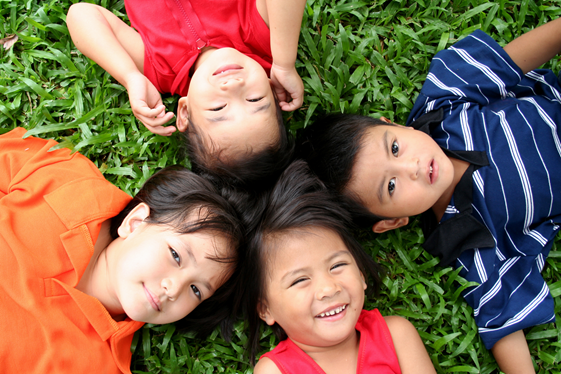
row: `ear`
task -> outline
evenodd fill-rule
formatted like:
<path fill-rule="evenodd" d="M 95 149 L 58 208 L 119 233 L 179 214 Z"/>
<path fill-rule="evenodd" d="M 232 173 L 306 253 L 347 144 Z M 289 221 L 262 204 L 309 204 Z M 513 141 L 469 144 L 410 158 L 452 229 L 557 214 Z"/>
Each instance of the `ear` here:
<path fill-rule="evenodd" d="M 366 290 L 367 288 L 367 284 L 365 280 L 365 278 L 362 272 L 360 272 L 360 274 L 362 281 L 363 285 L 363 289 Z"/>
<path fill-rule="evenodd" d="M 177 111 L 176 124 L 177 129 L 181 132 L 183 132 L 187 130 L 189 122 L 188 100 L 188 96 L 183 96 L 185 97 L 180 98 L 178 102 L 178 107 Z"/>
<path fill-rule="evenodd" d="M 387 118 L 382 116 L 381 118 L 380 116 L 380 120 L 387 123 L 392 124 L 393 122 Z"/>
<path fill-rule="evenodd" d="M 372 230 L 375 233 L 381 233 L 401 227 L 407 225 L 409 221 L 409 217 L 400 217 L 402 218 L 389 219 L 383 220 L 378 222 L 373 225 Z"/>
<path fill-rule="evenodd" d="M 131 233 L 135 231 L 138 226 L 148 217 L 150 213 L 150 209 L 148 205 L 144 203 L 140 203 L 133 209 L 132 209 L 124 219 L 118 229 L 118 233 L 119 237 L 124 238 L 128 237 Z"/>
<path fill-rule="evenodd" d="M 271 313 L 266 302 L 267 301 L 261 300 L 258 303 L 257 310 L 260 318 L 266 323 L 271 326 L 275 324 L 275 320 L 271 314 Z"/>

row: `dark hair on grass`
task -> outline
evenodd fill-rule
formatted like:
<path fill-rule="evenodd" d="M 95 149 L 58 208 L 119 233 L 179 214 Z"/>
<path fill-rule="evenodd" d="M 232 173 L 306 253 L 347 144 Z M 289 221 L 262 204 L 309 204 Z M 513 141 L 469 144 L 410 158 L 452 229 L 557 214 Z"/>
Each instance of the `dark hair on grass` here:
<path fill-rule="evenodd" d="M 202 335 L 210 333 L 218 324 L 222 325 L 223 333 L 226 337 L 231 331 L 230 327 L 233 322 L 229 308 L 232 295 L 232 285 L 237 282 L 235 277 L 238 273 L 239 255 L 238 249 L 243 239 L 243 232 L 241 228 L 237 212 L 227 200 L 221 196 L 214 185 L 200 176 L 183 167 L 173 166 L 161 170 L 148 179 L 138 193 L 118 215 L 112 219 L 110 231 L 111 235 L 114 239 L 118 237 L 118 228 L 124 219 L 139 203 L 146 203 L 150 209 L 150 213 L 145 222 L 150 224 L 170 226 L 176 233 L 185 234 L 203 231 L 212 232 L 227 238 L 231 247 L 226 255 L 220 253 L 208 258 L 221 263 L 229 264 L 233 273 L 229 280 L 208 299 L 204 301 L 186 317 L 181 321 L 181 325 Z"/>
<path fill-rule="evenodd" d="M 259 316 L 258 309 L 259 301 L 265 299 L 266 295 L 267 271 L 268 260 L 273 257 L 284 237 L 296 231 L 308 228 L 321 228 L 333 231 L 339 235 L 356 261 L 362 274 L 368 279 L 372 287 L 368 288 L 369 293 L 377 293 L 380 282 L 378 265 L 374 261 L 362 248 L 349 232 L 350 216 L 340 205 L 319 179 L 312 174 L 304 161 L 299 160 L 291 164 L 282 175 L 270 193 L 260 223 L 248 241 L 248 254 L 244 265 L 245 269 L 243 281 L 245 293 L 246 311 L 249 324 L 248 348 L 251 362 L 255 364 L 255 355 L 259 349 L 260 329 L 263 323 Z M 275 324 L 272 328 L 278 338 L 282 340 L 287 337 L 281 326 Z"/>
<path fill-rule="evenodd" d="M 337 193 L 341 202 L 351 214 L 356 225 L 362 228 L 370 227 L 384 218 L 374 215 L 367 210 L 359 197 L 345 189 L 352 178 L 352 170 L 355 164 L 356 157 L 363 145 L 364 137 L 368 129 L 381 125 L 394 125 L 379 119 L 358 115 L 340 114 L 332 114 L 317 120 L 310 126 L 303 130 L 297 146 L 298 152 L 298 157 L 304 159 L 309 165 L 311 169 L 325 184 L 331 190 Z"/>
<path fill-rule="evenodd" d="M 276 110 L 276 121 L 278 129 L 279 138 L 277 142 L 268 145 L 262 150 L 255 152 L 250 148 L 241 155 L 228 160 L 223 155 L 223 150 L 218 149 L 212 142 L 204 139 L 197 126 L 188 118 L 188 130 L 184 133 L 186 150 L 191 163 L 192 170 L 220 185 L 228 185 L 247 189 L 262 190 L 266 189 L 273 185 L 277 178 L 293 159 L 294 149 L 294 141 L 285 128 L 281 109 L 276 98 L 275 100 Z"/>

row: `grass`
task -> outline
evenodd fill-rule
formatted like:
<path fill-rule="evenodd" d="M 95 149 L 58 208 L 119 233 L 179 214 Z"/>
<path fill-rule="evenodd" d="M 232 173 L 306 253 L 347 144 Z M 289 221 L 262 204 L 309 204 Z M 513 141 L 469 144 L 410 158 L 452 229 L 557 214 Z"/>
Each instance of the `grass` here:
<path fill-rule="evenodd" d="M 294 134 L 323 113 L 340 112 L 387 117 L 399 123 L 404 123 L 424 80 L 432 56 L 479 27 L 503 45 L 524 32 L 561 15 L 560 1 L 412 0 L 376 1 L 350 1 L 309 0 L 304 15 L 297 66 L 305 85 L 304 107 L 294 112 L 285 114 L 286 124 Z M 71 41 L 65 23 L 65 16 L 71 1 L 0 0 L 0 39 L 15 33 L 19 39 L 10 50 L 0 50 L 0 134 L 22 125 L 30 134 L 59 140 L 61 146 L 82 152 L 93 161 L 110 181 L 131 195 L 152 173 L 167 165 L 180 163 L 188 166 L 188 161 L 180 153 L 180 139 L 177 135 L 167 138 L 151 134 L 132 115 L 125 90 L 100 68 L 78 52 Z M 418 225 L 414 223 L 406 228 L 378 236 L 365 232 L 357 233 L 365 248 L 387 271 L 380 298 L 366 302 L 368 308 L 378 307 L 384 315 L 395 314 L 405 316 L 415 324 L 439 373 L 493 373 L 499 370 L 489 352 L 485 350 L 477 333 L 471 311 L 458 292 L 466 284 L 453 269 L 436 267 L 438 261 L 420 248 L 423 237 Z M 247 335 L 241 320 L 236 327 L 233 342 L 226 343 L 217 332 L 202 340 L 176 330 L 174 324 L 159 326 L 147 325 L 136 334 L 132 346 L 134 352 L 132 366 L 133 372 L 170 373 L 252 373 L 243 349 Z M 526 332 L 537 373 L 561 373 L 561 325 L 557 323 L 534 327 Z M 555 315 L 561 321 L 561 242 L 558 238 L 548 259 L 543 274 L 555 299 Z M 125 19 L 123 1 L 101 0 L 100 4 Z M 278 343 L 267 328 L 262 335 L 262 347 L 265 352 Z M 175 109 L 177 97 L 164 98 L 167 108 Z M 554 59 L 547 66 L 558 72 L 560 60 Z"/>

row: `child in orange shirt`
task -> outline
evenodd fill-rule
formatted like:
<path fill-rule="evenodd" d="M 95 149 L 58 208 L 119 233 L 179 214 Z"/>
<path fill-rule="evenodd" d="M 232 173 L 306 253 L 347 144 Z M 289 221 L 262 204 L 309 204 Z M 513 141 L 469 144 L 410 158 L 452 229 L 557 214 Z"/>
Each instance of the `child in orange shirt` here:
<path fill-rule="evenodd" d="M 293 144 L 288 141 L 280 110 L 296 110 L 303 102 L 303 83 L 295 68 L 298 40 L 305 0 L 251 0 L 223 1 L 198 0 L 162 1 L 126 0 L 125 5 L 134 30 L 108 10 L 92 4 L 81 3 L 71 6 L 67 19 L 68 27 L 76 47 L 96 62 L 127 88 L 133 113 L 150 131 L 162 135 L 170 135 L 176 130 L 187 131 L 188 149 L 191 161 L 196 167 L 219 174 L 223 173 L 246 182 L 280 172 L 287 165 Z M 173 118 L 173 113 L 167 112 L 158 92 L 179 93 L 182 97 L 178 104 L 176 127 L 163 125 Z"/>
<path fill-rule="evenodd" d="M 130 373 L 130 346 L 133 334 L 144 322 L 160 324 L 181 320 L 199 306 L 201 316 L 207 317 L 216 307 L 212 295 L 224 297 L 224 290 L 218 290 L 233 273 L 237 260 L 237 244 L 241 237 L 236 213 L 207 181 L 184 168 L 167 168 L 152 176 L 133 199 L 104 179 L 96 166 L 83 156 L 65 149 L 48 152 L 57 142 L 34 138 L 21 139 L 26 130 L 20 128 L 0 136 L 0 275 L 0 371 L 33 373 L 76 372 Z"/>
<path fill-rule="evenodd" d="M 378 310 L 366 311 L 363 307 L 368 276 L 374 289 L 379 282 L 377 265 L 345 228 L 350 219 L 347 213 L 338 205 L 318 179 L 312 176 L 304 162 L 298 161 L 289 166 L 272 191 L 260 225 L 250 241 L 248 259 L 244 264 L 254 271 L 245 270 L 250 329 L 250 350 L 252 358 L 258 348 L 261 321 L 271 325 L 277 336 L 282 340 L 276 348 L 262 356 L 255 368 L 255 374 L 268 373 L 436 373 L 422 342 L 413 325 L 403 318 L 396 316 L 382 317 Z"/>

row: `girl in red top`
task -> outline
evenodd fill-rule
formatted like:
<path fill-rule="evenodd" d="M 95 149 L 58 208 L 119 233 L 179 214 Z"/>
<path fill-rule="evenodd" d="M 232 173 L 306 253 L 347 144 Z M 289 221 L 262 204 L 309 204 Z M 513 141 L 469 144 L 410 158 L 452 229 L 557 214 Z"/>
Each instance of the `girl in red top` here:
<path fill-rule="evenodd" d="M 107 9 L 88 3 L 73 4 L 68 13 L 67 24 L 74 43 L 79 50 L 97 63 L 127 88 L 133 113 L 150 131 L 162 135 L 170 135 L 176 130 L 187 131 L 188 149 L 192 164 L 204 170 L 217 173 L 223 172 L 246 183 L 271 173 L 277 175 L 288 163 L 293 145 L 287 138 L 280 109 L 287 111 L 299 108 L 303 101 L 303 84 L 295 68 L 298 40 L 305 0 L 149 0 L 126 0 L 126 10 L 134 29 L 126 24 Z M 176 127 L 164 125 L 174 117 L 163 105 L 159 92 L 179 93 L 182 97 L 178 104 Z"/>
<path fill-rule="evenodd" d="M 274 350 L 263 355 L 255 367 L 254 373 L 436 373 L 417 331 L 406 319 L 396 316 L 382 317 L 377 309 L 370 311 L 362 310 L 369 276 L 374 289 L 379 282 L 377 264 L 363 250 L 345 228 L 350 218 L 328 193 L 319 180 L 311 176 L 305 163 L 299 160 L 288 168 L 272 191 L 259 228 L 251 239 L 249 256 L 251 269 L 247 279 L 250 328 L 250 350 L 252 358 L 259 346 L 259 327 L 261 320 L 270 325 L 282 341 Z"/>

